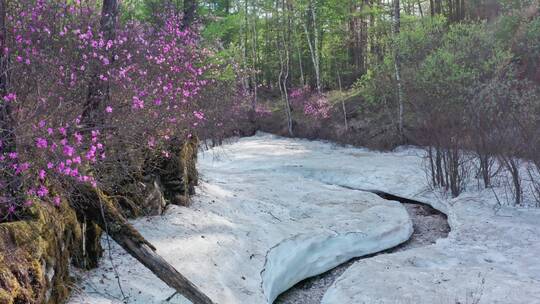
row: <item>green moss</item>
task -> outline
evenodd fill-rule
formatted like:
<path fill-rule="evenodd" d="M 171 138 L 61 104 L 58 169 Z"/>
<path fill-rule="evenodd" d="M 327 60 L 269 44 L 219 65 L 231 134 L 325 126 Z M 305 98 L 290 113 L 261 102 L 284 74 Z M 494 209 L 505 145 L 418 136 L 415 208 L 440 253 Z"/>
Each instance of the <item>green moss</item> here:
<path fill-rule="evenodd" d="M 194 188 L 198 183 L 198 174 L 196 166 L 197 160 L 197 154 L 199 143 L 198 138 L 194 137 L 184 143 L 181 149 L 180 154 L 180 167 L 181 167 L 185 191 L 184 196 L 188 197 L 194 194 Z"/>
<path fill-rule="evenodd" d="M 11 295 L 6 290 L 2 289 L 0 289 L 0 304 L 11 304 L 13 303 Z"/>
<path fill-rule="evenodd" d="M 71 282 L 68 269 L 70 260 L 80 255 L 79 244 L 83 244 L 81 227 L 74 210 L 70 208 L 67 202 L 63 202 L 58 208 L 45 204 L 37 204 L 31 208 L 31 218 L 27 220 L 0 224 L 0 304 L 23 303 L 41 303 L 50 304 L 63 303 L 69 295 Z M 47 278 L 47 274 L 43 271 L 55 273 L 50 282 Z M 50 289 L 51 295 L 47 300 L 46 296 Z"/>
<path fill-rule="evenodd" d="M 45 204 L 37 204 L 28 209 L 28 220 L 0 224 L 0 304 L 38 303 L 51 304 L 64 303 L 70 292 L 71 280 L 68 267 L 71 260 L 78 267 L 89 269 L 95 267 L 102 254 L 100 240 L 102 232 L 96 223 L 103 220 L 102 214 L 91 214 L 103 206 L 109 232 L 113 235 L 130 235 L 134 239 L 151 247 L 138 232 L 129 226 L 120 211 L 119 195 L 111 196 L 99 189 L 89 187 L 80 189 L 86 201 L 80 202 L 70 202 L 72 206 L 77 206 L 77 213 L 66 200 L 58 208 Z M 198 179 L 196 165 L 198 145 L 198 138 L 193 138 L 176 147 L 173 151 L 175 158 L 157 160 L 161 162 L 159 177 L 169 181 L 171 187 L 164 190 L 187 205 Z M 51 281 L 46 277 L 54 272 Z M 132 201 L 138 201 L 135 196 Z M 80 247 L 85 243 L 85 248 Z"/>

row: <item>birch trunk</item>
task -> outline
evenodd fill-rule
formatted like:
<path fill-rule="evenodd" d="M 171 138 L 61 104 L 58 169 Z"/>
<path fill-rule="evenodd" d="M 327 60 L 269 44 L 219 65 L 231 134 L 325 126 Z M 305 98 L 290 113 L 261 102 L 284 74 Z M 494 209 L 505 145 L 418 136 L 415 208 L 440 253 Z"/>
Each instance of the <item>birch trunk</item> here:
<path fill-rule="evenodd" d="M 345 129 L 347 132 L 349 128 L 348 124 L 348 121 L 346 107 L 344 98 L 341 95 L 341 101 L 342 109 L 344 117 L 344 123 Z M 342 85 L 341 76 L 338 69 L 337 75 L 339 88 L 340 93 L 342 93 Z"/>
<path fill-rule="evenodd" d="M 319 45 L 317 30 L 317 16 L 315 11 L 315 7 L 312 0 L 309 0 L 309 9 L 312 21 L 313 29 L 313 42 L 311 39 L 308 28 L 306 23 L 304 23 L 304 28 L 308 44 L 310 51 L 315 73 L 316 81 L 317 92 L 320 94 L 322 92 L 320 74 L 319 48 L 318 43 Z"/>
<path fill-rule="evenodd" d="M 401 76 L 401 70 L 400 53 L 398 39 L 400 31 L 400 0 L 394 0 L 394 18 L 393 22 L 394 46 L 395 72 L 396 83 L 397 87 L 398 108 L 398 130 L 401 142 L 404 138 L 403 116 L 404 112 L 403 97 L 402 81 Z"/>
<path fill-rule="evenodd" d="M 278 38 L 277 44 L 280 62 L 280 68 L 279 79 L 278 84 L 280 89 L 280 93 L 285 105 L 286 116 L 287 122 L 287 129 L 289 136 L 294 136 L 293 130 L 292 115 L 291 107 L 289 98 L 288 94 L 287 85 L 289 74 L 289 68 L 290 60 L 289 51 L 284 38 L 285 34 L 278 34 Z M 285 14 L 285 6 L 283 0 L 282 5 L 283 11 Z M 285 59 L 283 54 L 282 49 L 285 49 Z M 280 4 L 276 3 L 276 12 L 279 5 Z"/>

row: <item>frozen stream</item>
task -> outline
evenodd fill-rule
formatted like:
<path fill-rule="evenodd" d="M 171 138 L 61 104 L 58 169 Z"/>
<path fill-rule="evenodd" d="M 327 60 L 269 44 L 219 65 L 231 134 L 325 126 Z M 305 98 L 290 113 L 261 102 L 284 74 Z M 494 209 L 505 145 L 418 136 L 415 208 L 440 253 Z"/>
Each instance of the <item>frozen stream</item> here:
<path fill-rule="evenodd" d="M 453 199 L 427 189 L 421 151 L 413 149 L 382 153 L 351 147 L 341 147 L 325 142 L 283 138 L 266 134 L 257 134 L 199 154 L 201 182 L 190 208 L 172 206 L 161 216 L 143 218 L 133 221 L 134 226 L 157 248 L 157 252 L 218 304 L 269 304 L 286 291 L 279 303 L 327 304 L 392 303 L 438 303 L 519 304 L 540 303 L 540 211 L 498 206 L 494 194 L 498 189 L 480 192 L 473 190 Z M 166 301 L 174 292 L 114 243 L 110 254 L 120 277 L 116 278 L 110 259 L 103 259 L 98 269 L 82 274 L 69 304 L 188 304 L 182 296 L 176 296 Z M 450 232 L 443 216 L 431 209 L 384 199 L 373 193 L 353 189 L 372 189 L 429 204 L 447 215 Z"/>
<path fill-rule="evenodd" d="M 447 237 L 450 229 L 445 215 L 429 206 L 421 204 L 417 204 L 409 202 L 402 202 L 412 219 L 414 231 L 410 239 L 399 246 L 374 255 L 394 253 L 433 244 L 439 239 Z M 279 304 L 315 304 L 320 303 L 325 293 L 339 276 L 347 269 L 357 261 L 361 259 L 371 258 L 371 255 L 366 257 L 356 258 L 333 269 L 320 275 L 304 280 L 279 296 L 274 303 Z"/>

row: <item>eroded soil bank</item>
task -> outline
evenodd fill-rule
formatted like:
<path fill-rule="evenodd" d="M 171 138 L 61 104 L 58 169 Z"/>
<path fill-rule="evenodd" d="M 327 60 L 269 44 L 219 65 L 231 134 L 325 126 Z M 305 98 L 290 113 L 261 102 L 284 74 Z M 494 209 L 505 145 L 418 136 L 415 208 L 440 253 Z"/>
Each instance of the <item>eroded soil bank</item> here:
<path fill-rule="evenodd" d="M 388 254 L 396 252 L 408 250 L 414 248 L 426 246 L 434 243 L 439 239 L 447 237 L 450 230 L 446 215 L 438 211 L 427 205 L 411 203 L 412 202 L 401 202 L 407 210 L 413 222 L 414 232 L 409 241 L 397 247 L 377 254 Z M 315 304 L 320 303 L 325 293 L 338 277 L 342 275 L 352 264 L 361 259 L 367 259 L 374 255 L 365 257 L 354 259 L 331 270 L 322 274 L 305 280 L 297 284 L 286 292 L 279 296 L 275 303 L 278 304 Z"/>

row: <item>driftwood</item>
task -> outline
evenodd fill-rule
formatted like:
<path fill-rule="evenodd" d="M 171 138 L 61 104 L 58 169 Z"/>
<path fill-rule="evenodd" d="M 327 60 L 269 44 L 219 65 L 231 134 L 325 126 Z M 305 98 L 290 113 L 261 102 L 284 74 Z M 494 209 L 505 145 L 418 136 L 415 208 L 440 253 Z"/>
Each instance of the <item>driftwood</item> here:
<path fill-rule="evenodd" d="M 146 240 L 127 220 L 117 209 L 114 199 L 109 197 L 98 189 L 89 186 L 79 185 L 77 191 L 80 198 L 71 202 L 72 207 L 81 212 L 103 229 L 114 240 L 131 255 L 169 286 L 195 304 L 214 304 L 214 302 L 185 277 L 159 255 L 156 252 L 155 247 Z"/>

